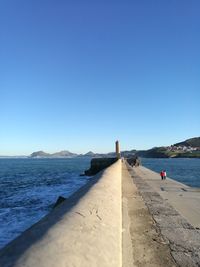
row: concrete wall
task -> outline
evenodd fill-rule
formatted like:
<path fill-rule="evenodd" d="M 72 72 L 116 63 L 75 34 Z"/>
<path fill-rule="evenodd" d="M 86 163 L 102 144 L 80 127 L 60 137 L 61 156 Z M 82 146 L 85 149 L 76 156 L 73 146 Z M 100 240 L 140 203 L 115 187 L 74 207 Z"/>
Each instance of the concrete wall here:
<path fill-rule="evenodd" d="M 121 214 L 121 161 L 119 160 L 104 171 L 96 175 L 89 184 L 75 194 L 68 200 L 65 201 L 47 216 L 5 247 L 0 253 L 0 266 L 3 267 L 56 267 L 90 267 L 88 266 L 114 267 L 121 266 L 121 225 L 122 221 Z"/>
<path fill-rule="evenodd" d="M 91 164 L 90 169 L 85 171 L 85 175 L 92 176 L 97 174 L 97 173 L 110 166 L 118 160 L 117 158 L 95 158 L 91 160 Z"/>

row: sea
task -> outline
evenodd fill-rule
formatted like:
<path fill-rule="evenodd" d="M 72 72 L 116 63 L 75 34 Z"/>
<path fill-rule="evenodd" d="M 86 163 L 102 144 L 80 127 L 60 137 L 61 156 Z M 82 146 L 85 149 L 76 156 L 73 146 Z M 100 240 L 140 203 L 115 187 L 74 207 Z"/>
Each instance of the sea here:
<path fill-rule="evenodd" d="M 68 197 L 93 178 L 86 176 L 80 176 L 84 171 L 89 168 L 91 159 L 89 158 L 41 159 L 23 158 L 0 158 L 0 249 L 12 240 L 51 211 L 56 201 L 59 196 Z M 159 173 L 163 169 L 167 170 L 167 175 L 171 178 L 193 187 L 200 187 L 200 159 L 141 159 L 142 165 Z"/>
<path fill-rule="evenodd" d="M 56 201 L 59 196 L 68 197 L 89 181 L 90 177 L 86 176 L 80 176 L 85 170 L 89 168 L 91 159 L 87 158 L 44 159 L 20 158 L 1 158 L 0 161 L 0 248 L 4 247 L 9 242 L 16 237 L 51 211 Z"/>

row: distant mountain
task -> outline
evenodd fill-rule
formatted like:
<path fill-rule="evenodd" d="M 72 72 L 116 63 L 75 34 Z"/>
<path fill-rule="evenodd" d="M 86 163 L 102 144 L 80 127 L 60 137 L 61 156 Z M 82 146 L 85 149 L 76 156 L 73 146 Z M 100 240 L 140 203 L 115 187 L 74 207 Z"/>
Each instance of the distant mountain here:
<path fill-rule="evenodd" d="M 36 151 L 38 152 L 34 152 L 29 156 L 34 158 L 43 157 L 49 157 L 52 155 L 43 151 Z"/>
<path fill-rule="evenodd" d="M 91 151 L 88 152 L 84 154 L 78 154 L 70 152 L 70 151 L 65 150 L 63 151 L 57 152 L 52 154 L 44 152 L 45 151 L 40 151 L 34 152 L 29 156 L 32 158 L 60 158 L 82 157 L 100 158 L 104 157 L 109 158 L 109 157 L 111 158 L 116 156 L 116 153 L 114 152 L 104 153 L 106 154 L 100 153 L 95 153 Z M 121 154 L 124 157 L 130 157 L 134 155 L 135 155 L 136 150 L 132 150 L 128 151 L 122 151 Z"/>
<path fill-rule="evenodd" d="M 174 146 L 184 146 L 189 147 L 187 146 L 194 147 L 199 147 L 200 149 L 200 137 L 194 137 L 196 138 L 191 138 L 179 143 L 174 144 Z"/>
<path fill-rule="evenodd" d="M 94 157 L 96 154 L 91 151 L 88 152 L 82 156 L 90 157 Z"/>
<path fill-rule="evenodd" d="M 135 155 L 137 151 L 135 150 L 131 150 L 129 151 L 122 151 L 121 154 L 122 157 L 130 157 L 135 156 Z"/>
<path fill-rule="evenodd" d="M 30 157 L 35 158 L 54 158 L 69 157 L 76 157 L 77 155 L 77 154 L 69 152 L 70 151 L 62 151 L 54 153 L 53 154 L 47 153 L 43 151 L 36 151 L 38 152 L 33 152 L 30 156 Z"/>
<path fill-rule="evenodd" d="M 97 158 L 106 157 L 106 154 L 95 153 L 91 151 L 87 152 L 88 153 L 77 155 L 80 157 L 87 157 L 96 158 L 99 157 Z"/>
<path fill-rule="evenodd" d="M 91 157 L 93 158 L 96 157 L 94 158 L 99 157 L 103 157 L 104 155 L 105 154 L 95 153 L 91 151 L 88 152 L 82 156 L 85 157 Z"/>
<path fill-rule="evenodd" d="M 52 157 L 74 157 L 78 155 L 75 153 L 70 152 L 66 150 L 62 151 L 51 154 Z"/>

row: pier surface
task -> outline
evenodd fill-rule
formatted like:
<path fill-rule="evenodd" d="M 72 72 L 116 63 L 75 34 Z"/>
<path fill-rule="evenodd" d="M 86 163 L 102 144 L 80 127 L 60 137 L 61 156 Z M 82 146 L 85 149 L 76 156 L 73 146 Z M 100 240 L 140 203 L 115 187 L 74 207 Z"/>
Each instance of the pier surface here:
<path fill-rule="evenodd" d="M 143 210 L 139 208 L 142 204 L 135 205 L 135 211 L 139 211 L 133 217 L 132 213 L 133 211 L 132 205 L 128 209 L 129 216 L 132 227 L 130 225 L 130 236 L 132 241 L 133 261 L 133 265 L 129 266 L 169 266 L 192 267 L 196 267 L 200 266 L 200 235 L 199 228 L 200 214 L 199 193 L 197 189 L 193 189 L 187 186 L 168 178 L 162 182 L 158 174 L 146 168 L 142 167 L 133 168 L 124 164 L 123 167 L 125 169 L 122 177 L 122 181 L 126 180 L 130 182 L 130 177 L 132 178 L 133 188 L 136 186 L 137 190 L 135 194 L 134 198 L 138 199 L 137 192 L 144 202 Z M 143 250 L 143 257 L 140 252 L 140 258 L 135 252 L 138 248 L 138 244 Z M 140 222 L 138 227 L 133 230 L 138 219 Z M 162 262 L 162 260 L 166 260 L 168 257 L 167 263 Z M 158 246 L 153 246 L 153 240 Z M 147 221 L 145 226 L 143 229 L 142 225 Z M 126 169 L 127 169 L 130 175 L 127 175 Z M 145 216 L 150 219 L 145 220 Z M 142 235 L 142 243 L 140 243 L 141 237 Z M 149 256 L 149 248 L 151 252 Z M 152 260 L 151 255 L 154 255 Z M 149 245 L 145 246 L 147 242 Z"/>
<path fill-rule="evenodd" d="M 136 176 L 142 177 L 143 180 L 157 192 L 161 195 L 161 197 L 169 203 L 184 217 L 185 217 L 190 224 L 197 228 L 200 228 L 200 188 L 193 188 L 178 182 L 172 179 L 168 178 L 165 180 L 161 180 L 160 175 L 144 167 L 134 168 L 134 172 Z"/>
<path fill-rule="evenodd" d="M 122 166 L 122 214 L 123 218 L 122 231 L 122 243 L 123 267 L 145 266 L 148 267 L 172 267 L 177 266 L 171 254 L 170 248 L 163 238 L 158 228 L 141 195 L 133 181 L 132 174 L 132 167 L 129 171 L 125 163 Z"/>

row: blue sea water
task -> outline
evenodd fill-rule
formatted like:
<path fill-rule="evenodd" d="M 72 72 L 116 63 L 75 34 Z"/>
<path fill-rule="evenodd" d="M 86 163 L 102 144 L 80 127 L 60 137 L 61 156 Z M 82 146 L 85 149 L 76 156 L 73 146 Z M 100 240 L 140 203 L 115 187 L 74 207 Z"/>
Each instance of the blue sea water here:
<path fill-rule="evenodd" d="M 70 195 L 75 191 L 86 183 L 90 178 L 86 176 L 81 176 L 79 175 L 89 168 L 90 162 L 90 158 L 58 159 L 33 159 L 29 158 L 21 159 L 6 159 L 1 158 L 0 161 L 0 248 L 1 248 L 48 213 L 50 212 L 57 199 L 61 195 L 65 197 Z"/>
<path fill-rule="evenodd" d="M 82 186 L 89 181 L 90 177 L 79 175 L 89 168 L 90 162 L 90 158 L 56 159 L 12 159 L 0 159 L 0 248 L 1 248 L 48 213 L 60 195 L 66 197 L 70 195 Z M 159 173 L 161 169 L 166 169 L 169 177 L 186 184 L 195 187 L 200 187 L 200 159 L 141 159 L 142 165 Z"/>

